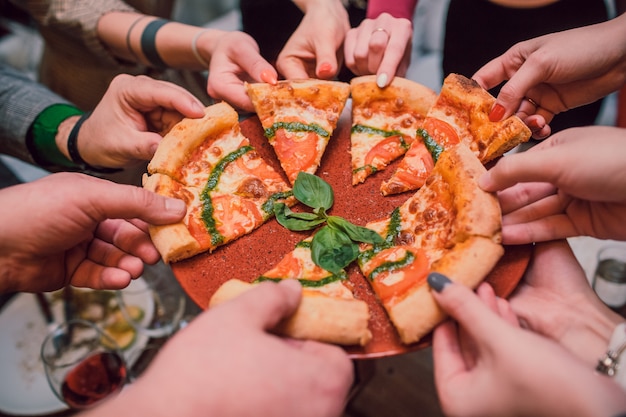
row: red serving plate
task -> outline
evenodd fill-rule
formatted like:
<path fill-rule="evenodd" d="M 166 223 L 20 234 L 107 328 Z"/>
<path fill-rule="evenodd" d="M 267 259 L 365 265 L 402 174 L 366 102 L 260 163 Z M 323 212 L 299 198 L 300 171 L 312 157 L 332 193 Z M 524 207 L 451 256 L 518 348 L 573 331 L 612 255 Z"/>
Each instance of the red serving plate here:
<path fill-rule="evenodd" d="M 233 277 L 250 282 L 279 262 L 285 254 L 293 250 L 296 243 L 308 236 L 310 232 L 292 232 L 279 225 L 275 219 L 271 219 L 255 231 L 210 253 L 206 253 L 172 264 L 173 273 L 191 299 L 203 309 L 207 307 L 211 297 L 221 284 Z M 351 122 L 348 107 L 344 112 L 324 154 L 321 164 L 316 174 L 332 185 L 335 195 L 335 202 L 329 214 L 341 216 L 358 225 L 364 225 L 368 222 L 389 215 L 393 209 L 401 204 L 409 197 L 410 193 L 393 196 L 383 197 L 379 190 L 381 182 L 389 176 L 399 161 L 370 177 L 361 185 L 351 186 L 350 135 Z M 356 297 L 369 303 L 371 317 L 369 326 L 374 338 L 364 347 L 357 346 L 345 347 L 352 358 L 370 358 L 396 355 L 430 346 L 429 336 L 412 345 L 403 345 L 397 334 L 366 280 L 360 273 L 354 262 L 347 270 Z M 532 249 L 531 245 L 506 246 L 504 255 L 486 279 L 500 297 L 506 297 L 514 290 L 526 269 Z M 258 119 L 255 115 L 239 123 L 243 133 L 257 150 L 278 172 L 283 172 L 271 146 L 263 135 L 263 130 Z"/>

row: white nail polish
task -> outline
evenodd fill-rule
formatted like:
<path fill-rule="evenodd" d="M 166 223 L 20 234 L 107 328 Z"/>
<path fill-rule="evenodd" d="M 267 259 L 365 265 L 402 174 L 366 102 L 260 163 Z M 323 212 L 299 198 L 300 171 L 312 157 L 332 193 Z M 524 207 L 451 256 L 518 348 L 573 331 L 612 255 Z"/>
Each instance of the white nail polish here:
<path fill-rule="evenodd" d="M 381 73 L 377 78 L 376 82 L 379 88 L 383 88 L 386 87 L 388 79 L 388 78 L 387 74 L 383 73 Z"/>

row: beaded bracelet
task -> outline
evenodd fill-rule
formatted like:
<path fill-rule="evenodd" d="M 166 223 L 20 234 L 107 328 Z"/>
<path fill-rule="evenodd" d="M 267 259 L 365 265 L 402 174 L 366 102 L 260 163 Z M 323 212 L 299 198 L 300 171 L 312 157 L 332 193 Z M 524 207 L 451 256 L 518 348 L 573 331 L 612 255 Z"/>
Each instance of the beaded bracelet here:
<path fill-rule="evenodd" d="M 85 121 L 91 114 L 91 112 L 87 112 L 82 115 L 73 127 L 68 137 L 67 146 L 69 155 L 71 159 L 81 170 L 94 172 L 97 173 L 113 173 L 122 171 L 123 169 L 98 167 L 92 166 L 85 162 L 78 151 L 77 141 L 80 128 Z"/>
<path fill-rule="evenodd" d="M 149 62 L 156 68 L 161 69 L 167 68 L 167 64 L 163 60 L 159 54 L 156 47 L 156 35 L 159 29 L 170 21 L 163 19 L 158 19 L 150 22 L 145 28 L 141 36 L 140 44 L 144 55 Z"/>

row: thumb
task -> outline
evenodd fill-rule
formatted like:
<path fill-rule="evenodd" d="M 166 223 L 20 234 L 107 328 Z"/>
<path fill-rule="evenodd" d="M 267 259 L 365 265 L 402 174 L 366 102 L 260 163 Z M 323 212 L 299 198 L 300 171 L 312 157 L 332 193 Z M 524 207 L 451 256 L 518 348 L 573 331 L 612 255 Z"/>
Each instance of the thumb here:
<path fill-rule="evenodd" d="M 254 326 L 265 330 L 274 328 L 284 319 L 292 315 L 296 310 L 300 302 L 302 292 L 302 288 L 299 282 L 294 279 L 281 280 L 278 284 L 269 282 L 263 282 L 251 290 L 245 292 L 240 296 L 232 300 L 229 304 L 231 309 L 235 309 L 244 317 L 246 322 Z"/>
<path fill-rule="evenodd" d="M 335 76 L 338 71 L 338 64 L 335 49 L 326 45 L 318 45 L 316 52 L 316 76 L 321 79 L 329 79 Z"/>
<path fill-rule="evenodd" d="M 160 225 L 173 223 L 182 219 L 186 212 L 186 205 L 182 200 L 166 197 L 136 186 L 119 184 L 104 180 L 94 182 L 89 195 L 93 195 L 91 207 L 95 210 L 94 216 L 100 221 L 107 219 L 139 219 L 151 224 Z"/>
<path fill-rule="evenodd" d="M 480 299 L 471 289 L 463 285 L 455 283 L 441 273 L 433 272 L 428 275 L 428 282 L 433 290 L 432 294 L 435 299 L 443 310 L 459 323 L 459 324 L 474 340 L 490 340 L 494 334 L 498 334 L 505 329 L 503 320 L 483 302 Z"/>

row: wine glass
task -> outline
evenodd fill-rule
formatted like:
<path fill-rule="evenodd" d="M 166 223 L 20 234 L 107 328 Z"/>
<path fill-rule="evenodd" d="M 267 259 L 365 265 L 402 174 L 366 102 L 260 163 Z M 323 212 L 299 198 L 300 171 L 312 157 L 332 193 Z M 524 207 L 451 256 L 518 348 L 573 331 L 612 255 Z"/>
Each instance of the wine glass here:
<path fill-rule="evenodd" d="M 74 319 L 61 324 L 54 330 L 46 336 L 41 349 L 41 357 L 49 385 L 56 396 L 73 409 L 82 409 L 90 407 L 112 394 L 118 393 L 128 381 L 127 374 L 127 364 L 122 353 L 113 338 L 109 336 L 96 324 L 92 322 L 78 319 Z"/>
<path fill-rule="evenodd" d="M 178 329 L 186 307 L 186 298 L 182 289 L 167 266 L 161 262 L 153 266 L 146 265 L 141 279 L 135 280 L 125 289 L 116 292 L 118 305 L 124 317 L 135 329 L 139 333 L 152 338 L 159 338 L 171 336 Z M 147 316 L 143 314 L 137 314 L 137 310 L 132 307 L 146 301 L 150 302 L 151 314 Z"/>

